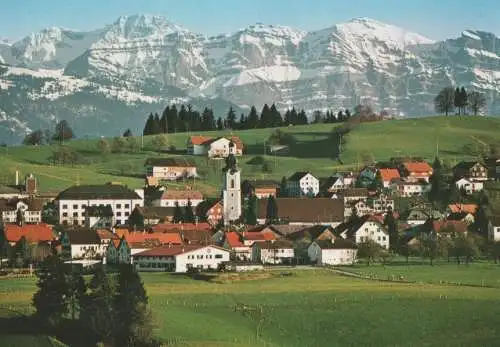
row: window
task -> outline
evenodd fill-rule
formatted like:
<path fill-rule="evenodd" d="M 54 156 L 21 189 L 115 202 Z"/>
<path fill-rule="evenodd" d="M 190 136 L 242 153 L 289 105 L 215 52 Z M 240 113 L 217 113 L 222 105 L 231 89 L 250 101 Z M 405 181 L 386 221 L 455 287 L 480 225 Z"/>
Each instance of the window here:
<path fill-rule="evenodd" d="M 125 208 L 127 209 L 131 207 L 130 206 L 129 204 L 125 204 Z"/>
<path fill-rule="evenodd" d="M 69 216 L 68 215 L 68 213 L 67 212 L 63 212 L 62 216 L 65 217 Z"/>
<path fill-rule="evenodd" d="M 130 213 L 129 212 L 125 212 L 124 214 L 125 216 L 129 216 Z"/>
<path fill-rule="evenodd" d="M 68 205 L 64 204 L 63 206 L 62 204 L 62 209 L 67 209 L 68 207 Z"/>
<path fill-rule="evenodd" d="M 116 212 L 117 216 L 121 217 L 119 216 L 121 216 L 121 212 L 117 212 L 117 214 Z"/>
<path fill-rule="evenodd" d="M 83 204 L 82 207 L 82 209 L 84 209 L 88 206 L 84 204 Z"/>
<path fill-rule="evenodd" d="M 118 209 L 122 208 L 121 207 L 121 204 L 117 204 L 116 207 Z"/>
<path fill-rule="evenodd" d="M 235 184 L 234 179 L 231 179 L 231 183 L 230 186 L 231 188 L 235 188 Z"/>
<path fill-rule="evenodd" d="M 73 206 L 73 209 L 78 209 L 78 205 L 77 204 L 73 204 L 72 208 Z"/>
<path fill-rule="evenodd" d="M 73 215 L 73 217 L 78 217 L 78 212 L 74 212 Z"/>
<path fill-rule="evenodd" d="M 215 257 L 215 259 L 221 259 L 222 258 L 222 254 L 216 254 Z"/>

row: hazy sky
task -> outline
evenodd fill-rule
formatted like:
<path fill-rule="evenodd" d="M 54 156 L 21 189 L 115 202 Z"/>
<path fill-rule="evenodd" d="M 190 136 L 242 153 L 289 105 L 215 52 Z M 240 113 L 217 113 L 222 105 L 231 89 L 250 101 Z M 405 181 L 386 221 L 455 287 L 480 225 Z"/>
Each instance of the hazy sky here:
<path fill-rule="evenodd" d="M 0 0 L 0 37 L 15 40 L 35 31 L 52 26 L 58 26 L 75 29 L 87 30 L 101 27 L 112 22 L 121 15 L 141 14 L 145 13 L 161 15 L 174 22 L 196 32 L 212 35 L 224 32 L 231 32 L 257 22 L 290 26 L 305 30 L 311 30 L 323 28 L 357 17 L 368 17 L 399 26 L 434 39 L 439 39 L 458 36 L 463 29 L 479 29 L 492 32 L 500 36 L 500 0 L 312 0 L 116 0 Z"/>

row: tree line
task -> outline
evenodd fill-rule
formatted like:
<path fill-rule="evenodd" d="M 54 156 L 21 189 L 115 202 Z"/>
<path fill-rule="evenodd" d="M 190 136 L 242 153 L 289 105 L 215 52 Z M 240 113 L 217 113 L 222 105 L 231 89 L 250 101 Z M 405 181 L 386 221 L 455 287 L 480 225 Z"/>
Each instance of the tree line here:
<path fill-rule="evenodd" d="M 443 113 L 447 116 L 451 113 L 455 112 L 456 115 L 464 115 L 468 114 L 468 111 L 475 115 L 477 115 L 486 108 L 486 99 L 483 93 L 476 91 L 468 91 L 463 87 L 459 88 L 459 87 L 454 88 L 450 86 L 442 89 L 434 99 L 434 104 L 436 112 Z"/>
<path fill-rule="evenodd" d="M 132 265 L 126 264 L 120 266 L 116 275 L 108 273 L 102 265 L 93 270 L 93 275 L 89 282 L 85 281 L 81 268 L 65 263 L 56 255 L 51 255 L 45 259 L 36 273 L 37 279 L 37 290 L 33 297 L 33 304 L 36 310 L 34 316 L 37 327 L 46 331 L 58 331 L 62 335 L 67 331 L 72 331 L 72 338 L 87 342 L 86 346 L 98 343 L 113 346 L 159 346 L 153 335 L 154 325 L 148 303 L 148 297 L 138 273 Z"/>

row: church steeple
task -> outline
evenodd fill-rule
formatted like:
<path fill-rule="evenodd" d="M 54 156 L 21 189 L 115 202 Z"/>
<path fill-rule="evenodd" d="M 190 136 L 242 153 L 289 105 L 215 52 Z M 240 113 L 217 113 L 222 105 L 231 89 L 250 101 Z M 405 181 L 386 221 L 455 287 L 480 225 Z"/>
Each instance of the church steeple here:
<path fill-rule="evenodd" d="M 229 147 L 229 153 L 225 161 L 225 166 L 223 169 L 224 174 L 223 201 L 223 210 L 224 222 L 227 226 L 232 222 L 238 220 L 241 215 L 241 194 L 240 171 L 237 165 L 237 161 L 235 155 L 236 148 L 234 143 L 230 140 Z"/>

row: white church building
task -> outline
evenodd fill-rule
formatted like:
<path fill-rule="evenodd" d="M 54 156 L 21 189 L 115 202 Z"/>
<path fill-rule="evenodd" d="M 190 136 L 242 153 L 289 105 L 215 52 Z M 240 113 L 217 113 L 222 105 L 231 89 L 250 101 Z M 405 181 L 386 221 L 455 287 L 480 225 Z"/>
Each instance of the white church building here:
<path fill-rule="evenodd" d="M 223 188 L 223 213 L 224 223 L 227 225 L 237 220 L 241 217 L 242 208 L 241 203 L 241 179 L 240 177 L 241 173 L 237 165 L 237 161 L 235 157 L 236 153 L 236 147 L 234 143 L 230 141 L 229 146 L 229 154 L 226 160 L 226 165 L 223 170 L 225 174 Z"/>

